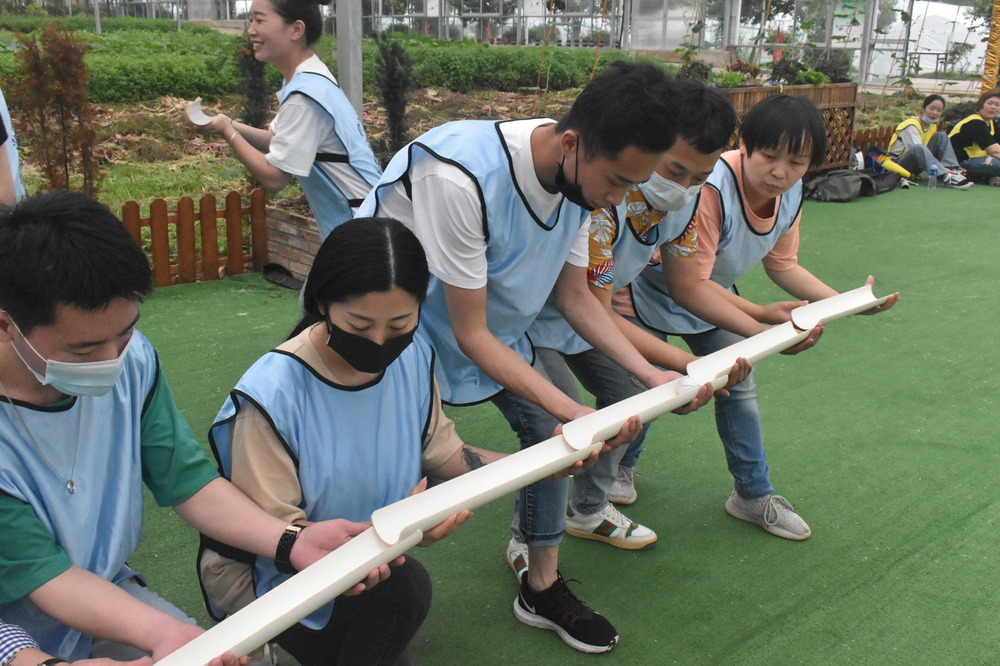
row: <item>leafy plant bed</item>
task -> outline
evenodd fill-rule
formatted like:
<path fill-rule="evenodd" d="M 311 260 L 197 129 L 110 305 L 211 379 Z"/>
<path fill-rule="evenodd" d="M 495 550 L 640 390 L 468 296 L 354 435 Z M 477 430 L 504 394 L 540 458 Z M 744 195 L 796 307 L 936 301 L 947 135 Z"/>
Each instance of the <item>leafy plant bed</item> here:
<path fill-rule="evenodd" d="M 163 197 L 171 208 L 179 197 L 213 193 L 219 196 L 233 190 L 247 194 L 253 187 L 247 172 L 221 137 L 204 137 L 188 125 L 182 116 L 187 100 L 174 97 L 164 97 L 152 103 L 102 105 L 97 110 L 98 156 L 106 175 L 98 198 L 112 210 L 118 212 L 127 200 L 139 202 L 143 217 L 148 215 L 148 205 L 154 199 Z M 558 117 L 568 108 L 578 90 L 540 93 L 537 100 L 533 92 L 474 91 L 467 93 L 454 93 L 445 89 L 424 88 L 412 91 L 408 108 L 410 124 L 414 136 L 442 123 L 461 118 L 474 119 L 518 118 L 534 116 Z M 372 100 L 365 100 L 363 122 L 371 138 L 377 140 L 387 129 L 382 109 Z M 310 214 L 297 185 L 292 185 L 271 199 L 271 204 L 303 214 Z M 35 193 L 43 184 L 30 145 L 21 144 L 26 190 Z M 234 95 L 207 106 L 211 111 L 239 117 L 242 102 Z M 15 129 L 20 120 L 14 111 Z"/>

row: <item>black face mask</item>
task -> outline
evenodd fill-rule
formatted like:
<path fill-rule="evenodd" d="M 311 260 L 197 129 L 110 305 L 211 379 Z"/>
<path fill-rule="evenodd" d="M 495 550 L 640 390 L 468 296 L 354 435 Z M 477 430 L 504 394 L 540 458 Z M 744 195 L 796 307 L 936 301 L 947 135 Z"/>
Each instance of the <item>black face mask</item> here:
<path fill-rule="evenodd" d="M 335 326 L 327 318 L 326 322 L 329 335 L 327 343 L 329 348 L 338 354 L 352 367 L 359 372 L 372 373 L 381 373 L 411 344 L 416 328 L 404 334 L 386 340 L 383 344 L 378 344 L 362 336 L 350 333 Z"/>
<path fill-rule="evenodd" d="M 558 190 L 566 199 L 587 211 L 593 211 L 594 207 L 590 206 L 584 197 L 582 188 L 578 182 L 579 149 L 577 146 L 576 157 L 575 179 L 573 183 L 568 183 L 564 171 L 565 155 L 557 167 L 557 171 L 555 177 L 555 184 Z"/>

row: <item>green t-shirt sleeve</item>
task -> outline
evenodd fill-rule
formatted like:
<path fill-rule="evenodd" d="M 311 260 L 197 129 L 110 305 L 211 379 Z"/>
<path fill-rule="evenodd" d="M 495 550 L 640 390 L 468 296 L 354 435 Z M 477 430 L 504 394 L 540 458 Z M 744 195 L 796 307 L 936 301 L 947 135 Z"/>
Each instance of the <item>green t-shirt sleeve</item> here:
<path fill-rule="evenodd" d="M 163 373 L 159 371 L 156 383 L 150 396 L 141 420 L 141 452 L 143 480 L 152 493 L 158 505 L 162 507 L 173 506 L 189 499 L 206 485 L 219 476 L 216 468 L 210 461 L 173 401 L 172 394 Z"/>
<path fill-rule="evenodd" d="M 12 496 L 0 493 L 0 514 L 3 518 L 4 538 L 0 539 L 0 604 L 16 601 L 70 568 L 72 563 L 68 555 L 58 544 L 53 536 L 39 519 L 30 505 Z"/>

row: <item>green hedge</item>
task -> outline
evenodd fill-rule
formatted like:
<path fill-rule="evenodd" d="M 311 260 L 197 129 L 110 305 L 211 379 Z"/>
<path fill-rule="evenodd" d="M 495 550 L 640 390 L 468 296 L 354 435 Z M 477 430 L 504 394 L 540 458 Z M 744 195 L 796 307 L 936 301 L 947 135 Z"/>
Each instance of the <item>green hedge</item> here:
<path fill-rule="evenodd" d="M 120 28 L 99 36 L 90 31 L 80 30 L 80 36 L 91 44 L 86 60 L 92 74 L 89 81 L 90 101 L 98 104 L 147 101 L 164 95 L 191 99 L 199 95 L 208 100 L 235 93 L 240 81 L 234 58 L 235 51 L 243 44 L 243 36 L 222 34 L 210 29 L 178 32 L 155 29 L 136 29 L 135 24 L 174 25 L 168 21 L 133 19 L 115 19 Z M 467 42 L 445 42 L 400 35 L 413 61 L 416 84 L 422 87 L 440 87 L 462 92 L 478 89 L 514 90 L 536 86 L 539 81 L 539 64 L 543 62 L 540 84 L 542 88 L 557 90 L 582 86 L 590 77 L 594 64 L 593 50 L 544 47 L 491 46 Z M 16 41 L 12 32 L 0 32 L 0 78 L 13 72 Z M 375 44 L 366 40 L 363 44 L 363 83 L 365 90 L 372 90 L 376 52 Z M 335 44 L 329 37 L 323 37 L 314 49 L 335 73 L 336 64 L 332 57 Z M 614 60 L 628 57 L 621 51 L 603 50 L 598 55 L 598 72 Z M 268 87 L 277 91 L 282 80 L 275 67 L 267 67 Z M 0 17 L 29 25 L 34 17 Z"/>
<path fill-rule="evenodd" d="M 31 32 L 39 30 L 48 23 L 56 21 L 68 29 L 75 31 L 94 31 L 95 23 L 93 16 L 54 17 L 46 16 L 9 15 L 0 15 L 0 31 L 12 31 Z M 133 31 L 177 33 L 177 25 L 175 21 L 162 19 L 146 19 L 129 17 L 115 18 L 102 17 L 101 22 L 102 34 L 120 31 Z M 186 33 L 218 33 L 213 29 L 207 26 L 182 22 L 182 31 Z"/>

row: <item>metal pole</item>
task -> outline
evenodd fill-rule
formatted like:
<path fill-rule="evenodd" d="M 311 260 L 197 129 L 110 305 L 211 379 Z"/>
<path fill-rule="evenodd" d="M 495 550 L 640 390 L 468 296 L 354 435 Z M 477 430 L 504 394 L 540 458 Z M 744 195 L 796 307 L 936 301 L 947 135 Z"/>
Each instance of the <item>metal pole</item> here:
<path fill-rule="evenodd" d="M 727 0 L 725 5 L 724 24 L 724 40 L 723 49 L 729 49 L 738 50 L 739 42 L 739 32 L 741 17 L 741 0 Z"/>
<path fill-rule="evenodd" d="M 861 42 L 858 79 L 859 87 L 867 84 L 868 80 L 872 36 L 878 9 L 878 4 L 877 0 L 867 0 L 866 4 L 862 38 Z"/>
<path fill-rule="evenodd" d="M 339 83 L 358 115 L 362 116 L 362 68 L 361 45 L 362 26 L 361 15 L 361 3 L 351 0 L 336 0 L 336 29 L 337 51 L 336 55 Z"/>

